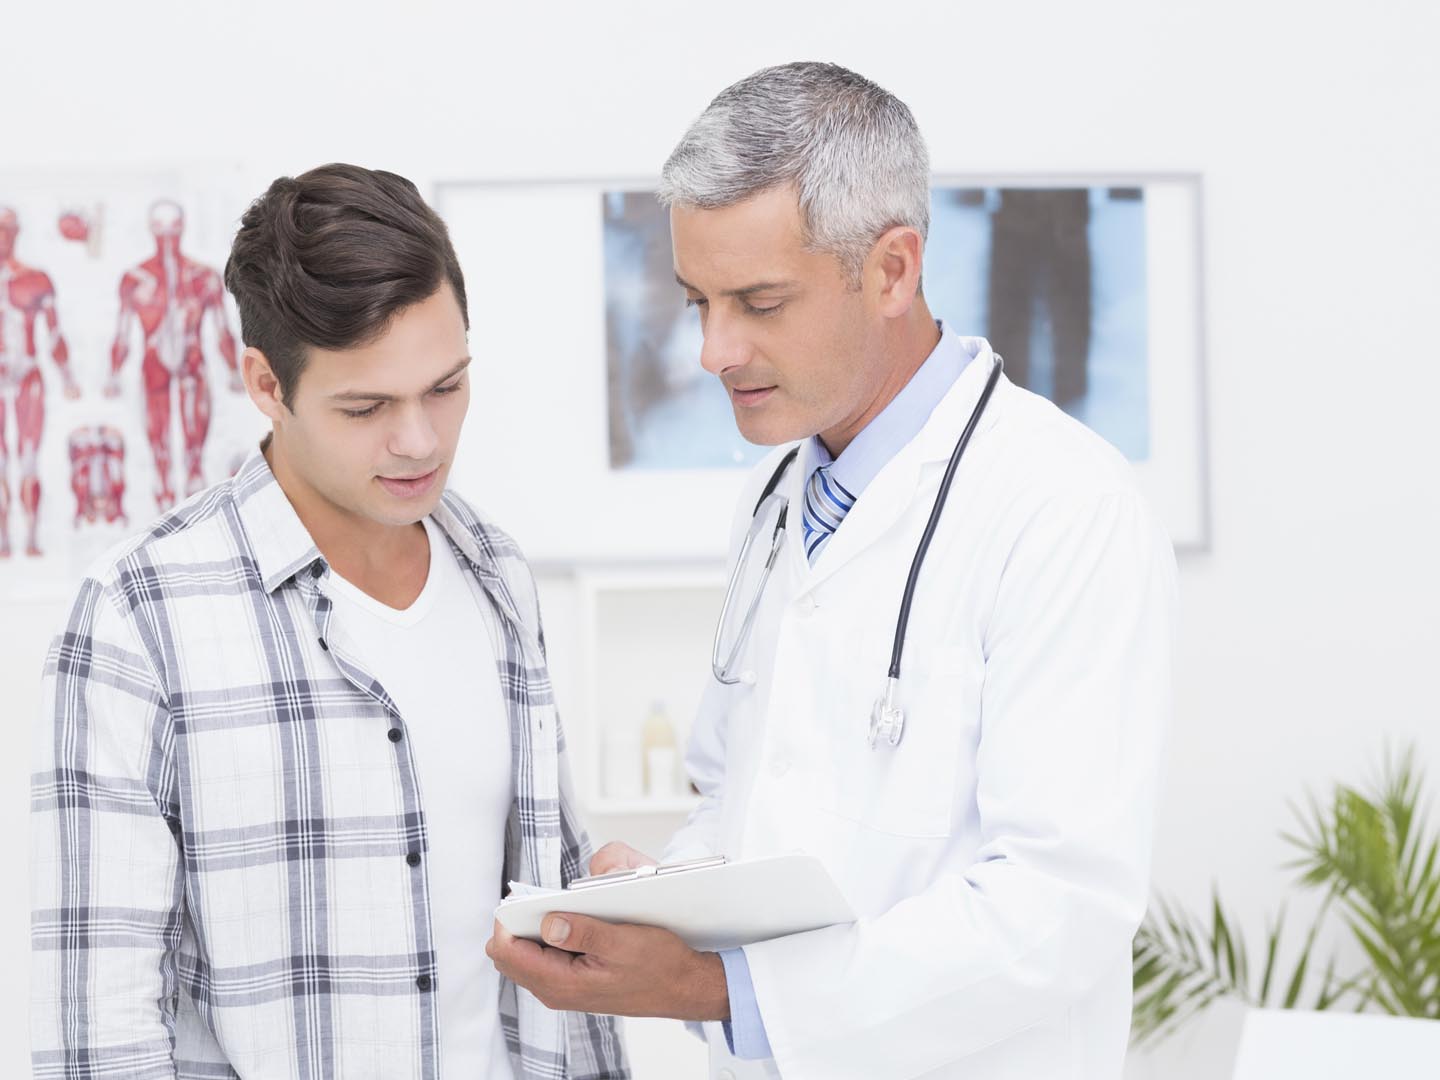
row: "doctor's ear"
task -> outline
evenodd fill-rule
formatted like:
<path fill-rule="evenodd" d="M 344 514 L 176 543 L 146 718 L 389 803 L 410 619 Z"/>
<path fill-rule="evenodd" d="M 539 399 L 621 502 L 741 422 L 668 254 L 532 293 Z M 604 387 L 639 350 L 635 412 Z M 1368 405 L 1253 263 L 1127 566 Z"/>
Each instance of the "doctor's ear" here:
<path fill-rule="evenodd" d="M 895 226 L 883 233 L 870 252 L 863 271 L 865 287 L 876 289 L 878 311 L 889 319 L 899 317 L 908 312 L 920 290 L 922 256 L 924 243 L 919 231 L 910 226 Z"/>

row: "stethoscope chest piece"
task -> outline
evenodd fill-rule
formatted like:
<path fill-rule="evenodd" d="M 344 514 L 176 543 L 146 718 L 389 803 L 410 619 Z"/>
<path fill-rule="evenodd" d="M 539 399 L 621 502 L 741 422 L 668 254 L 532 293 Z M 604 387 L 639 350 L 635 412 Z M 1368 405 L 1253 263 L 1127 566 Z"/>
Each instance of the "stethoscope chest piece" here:
<path fill-rule="evenodd" d="M 904 713 L 896 701 L 899 686 L 898 679 L 888 677 L 883 695 L 876 700 L 873 706 L 870 720 L 868 741 L 872 751 L 883 745 L 893 747 L 897 746 L 903 736 L 904 726 Z"/>

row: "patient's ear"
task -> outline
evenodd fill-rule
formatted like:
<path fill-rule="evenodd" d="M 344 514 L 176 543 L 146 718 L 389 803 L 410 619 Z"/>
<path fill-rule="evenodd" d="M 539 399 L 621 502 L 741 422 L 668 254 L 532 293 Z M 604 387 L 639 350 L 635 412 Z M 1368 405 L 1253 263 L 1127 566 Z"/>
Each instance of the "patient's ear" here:
<path fill-rule="evenodd" d="M 281 422 L 290 414 L 278 376 L 274 373 L 268 359 L 262 351 L 253 347 L 247 347 L 244 351 L 241 362 L 242 374 L 247 394 L 259 410 L 274 422 Z"/>

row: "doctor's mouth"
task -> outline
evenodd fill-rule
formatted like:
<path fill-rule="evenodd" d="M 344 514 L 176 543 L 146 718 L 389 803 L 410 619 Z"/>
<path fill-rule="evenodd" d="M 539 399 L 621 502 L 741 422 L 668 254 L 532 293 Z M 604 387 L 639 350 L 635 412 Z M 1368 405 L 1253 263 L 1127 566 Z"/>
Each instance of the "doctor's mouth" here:
<path fill-rule="evenodd" d="M 753 407 L 763 403 L 778 387 L 772 386 L 749 388 L 729 387 L 732 400 L 737 406 L 746 407 Z"/>

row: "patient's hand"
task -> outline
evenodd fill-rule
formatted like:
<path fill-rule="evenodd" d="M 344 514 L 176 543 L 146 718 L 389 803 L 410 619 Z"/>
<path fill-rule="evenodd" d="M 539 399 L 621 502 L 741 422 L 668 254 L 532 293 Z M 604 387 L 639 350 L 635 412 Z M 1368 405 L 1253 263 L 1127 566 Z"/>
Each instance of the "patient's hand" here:
<path fill-rule="evenodd" d="M 656 865 L 656 860 L 622 842 L 609 842 L 599 849 L 591 859 L 589 870 L 590 875 L 595 876 L 619 870 L 631 869 L 643 866 Z"/>

